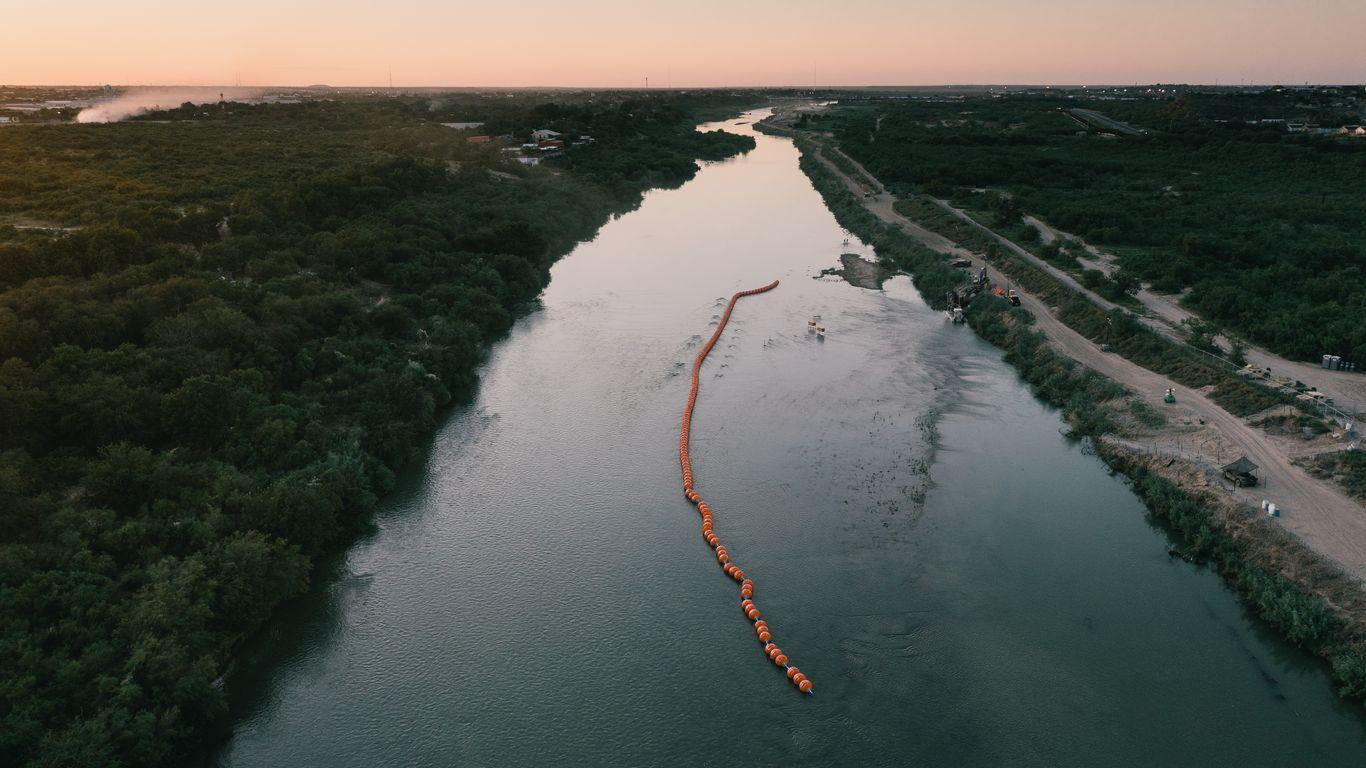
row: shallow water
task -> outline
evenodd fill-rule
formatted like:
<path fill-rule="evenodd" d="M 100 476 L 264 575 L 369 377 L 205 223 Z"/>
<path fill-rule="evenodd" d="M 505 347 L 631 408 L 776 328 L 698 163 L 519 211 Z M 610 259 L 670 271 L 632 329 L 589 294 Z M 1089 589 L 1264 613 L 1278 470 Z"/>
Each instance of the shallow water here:
<path fill-rule="evenodd" d="M 995 350 L 928 308 L 903 277 L 874 292 L 815 276 L 845 252 L 870 253 L 841 230 L 801 172 L 790 141 L 756 134 L 758 148 L 744 157 L 710 165 L 680 189 L 655 192 L 557 265 L 541 307 L 494 349 L 474 404 L 453 414 L 434 442 L 431 458 L 389 502 L 376 528 L 250 649 L 229 681 L 236 733 L 216 758 L 223 766 L 681 765 L 1361 765 L 1366 758 L 1366 720 L 1335 698 L 1321 665 L 1252 622 L 1215 575 L 1166 555 L 1169 543 L 1122 481 L 1060 432 L 1061 419 L 1034 399 Z M 701 535 L 696 513 L 681 495 L 675 450 L 689 364 L 732 292 L 776 279 L 779 289 L 743 301 L 704 369 L 693 435 L 698 487 L 716 512 L 718 534 L 757 585 L 755 598 L 783 648 L 816 684 L 815 696 L 802 697 L 764 656 Z M 831 329 L 823 343 L 805 331 L 813 312 Z M 751 113 L 728 128 L 750 135 Z"/>

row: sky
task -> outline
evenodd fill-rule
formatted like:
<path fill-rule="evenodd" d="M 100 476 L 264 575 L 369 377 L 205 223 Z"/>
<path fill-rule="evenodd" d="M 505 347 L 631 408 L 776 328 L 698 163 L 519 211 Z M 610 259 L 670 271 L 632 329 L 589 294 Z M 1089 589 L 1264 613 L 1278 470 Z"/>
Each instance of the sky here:
<path fill-rule="evenodd" d="M 478 0 L 0 0 L 0 84 L 232 85 L 383 85 L 410 86 L 643 86 L 678 87 L 782 85 L 1085 84 L 1184 83 L 1366 83 L 1366 0 L 669 0 Z"/>

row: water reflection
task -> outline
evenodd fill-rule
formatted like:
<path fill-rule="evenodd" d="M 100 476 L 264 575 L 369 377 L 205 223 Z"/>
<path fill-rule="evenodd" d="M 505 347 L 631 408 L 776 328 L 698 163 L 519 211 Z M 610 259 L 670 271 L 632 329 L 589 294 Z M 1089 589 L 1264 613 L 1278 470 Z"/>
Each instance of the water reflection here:
<path fill-rule="evenodd" d="M 816 276 L 843 252 L 869 253 L 841 230 L 799 169 L 791 142 L 759 135 L 753 153 L 711 165 L 680 189 L 655 192 L 557 265 L 539 311 L 521 321 L 490 357 L 476 401 L 440 430 L 428 465 L 408 479 L 377 524 L 245 660 L 231 680 L 237 733 L 217 758 L 222 765 L 405 766 L 560 764 L 706 765 L 727 763 L 801 765 L 1357 765 L 1363 753 L 1362 718 L 1335 700 L 1317 663 L 1271 638 L 1248 618 L 1214 575 L 1172 558 L 1124 484 L 1059 434 L 1060 419 L 1030 396 L 998 353 L 924 305 L 903 277 L 874 292 Z M 763 657 L 678 488 L 675 448 L 688 364 L 732 292 L 776 279 L 781 288 L 743 303 L 704 371 L 693 452 L 701 489 L 716 511 L 718 530 L 759 584 L 757 599 L 818 691 L 802 698 Z M 809 315 L 821 314 L 830 336 L 820 344 L 805 332 Z"/>

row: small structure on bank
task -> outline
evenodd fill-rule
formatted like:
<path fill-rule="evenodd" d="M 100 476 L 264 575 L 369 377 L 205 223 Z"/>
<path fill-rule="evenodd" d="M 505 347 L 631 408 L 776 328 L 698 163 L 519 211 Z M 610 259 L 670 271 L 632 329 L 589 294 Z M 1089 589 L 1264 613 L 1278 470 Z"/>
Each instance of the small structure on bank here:
<path fill-rule="evenodd" d="M 1258 480 L 1254 473 L 1259 466 L 1252 462 L 1244 455 L 1235 461 L 1223 467 L 1222 472 L 1225 477 L 1239 487 L 1252 487 L 1258 485 Z"/>

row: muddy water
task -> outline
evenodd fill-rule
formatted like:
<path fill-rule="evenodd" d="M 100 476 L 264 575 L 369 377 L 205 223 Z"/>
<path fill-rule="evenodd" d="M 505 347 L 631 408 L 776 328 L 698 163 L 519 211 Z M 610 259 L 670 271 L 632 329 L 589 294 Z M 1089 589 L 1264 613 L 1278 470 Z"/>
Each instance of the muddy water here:
<path fill-rule="evenodd" d="M 1362 717 L 1335 699 L 1319 664 L 1260 630 L 1213 575 L 1166 555 L 1169 543 L 1121 481 L 1060 433 L 1060 418 L 1033 399 L 996 351 L 926 307 L 903 277 L 874 292 L 816 276 L 843 252 L 869 253 L 843 233 L 799 169 L 791 142 L 760 135 L 756 151 L 707 168 L 680 189 L 656 192 L 557 265 L 541 309 L 524 319 L 491 355 L 476 402 L 452 416 L 435 439 L 431 459 L 389 503 L 374 535 L 359 544 L 249 652 L 229 682 L 236 733 L 216 758 L 223 766 L 738 765 L 1361 765 L 1366 756 Z M 718 533 L 758 586 L 756 597 L 783 648 L 817 684 L 814 697 L 801 697 L 764 658 L 679 489 L 675 449 L 689 363 L 732 292 L 778 279 L 778 290 L 743 301 L 704 371 L 692 451 L 701 491 L 716 511 Z M 823 343 L 805 331 L 813 312 L 831 329 Z M 727 129 L 749 134 L 750 114 Z"/>

